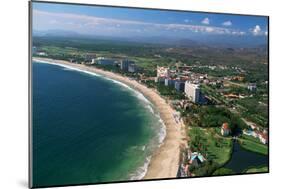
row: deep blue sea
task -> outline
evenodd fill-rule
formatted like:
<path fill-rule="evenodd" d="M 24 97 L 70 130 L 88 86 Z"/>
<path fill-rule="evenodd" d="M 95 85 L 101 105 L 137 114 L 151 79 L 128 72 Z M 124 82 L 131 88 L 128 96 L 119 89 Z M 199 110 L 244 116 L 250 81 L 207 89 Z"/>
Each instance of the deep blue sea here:
<path fill-rule="evenodd" d="M 161 137 L 159 133 L 163 133 L 163 126 L 155 108 L 139 93 L 121 84 L 97 75 L 86 73 L 55 65 L 32 62 L 33 85 L 32 88 L 33 92 L 32 119 L 33 152 L 32 156 L 33 160 L 33 186 L 46 186 L 63 185 L 84 184 L 104 182 L 122 181 L 132 179 L 138 179 L 144 174 L 148 160 L 152 153 L 160 143 Z"/>

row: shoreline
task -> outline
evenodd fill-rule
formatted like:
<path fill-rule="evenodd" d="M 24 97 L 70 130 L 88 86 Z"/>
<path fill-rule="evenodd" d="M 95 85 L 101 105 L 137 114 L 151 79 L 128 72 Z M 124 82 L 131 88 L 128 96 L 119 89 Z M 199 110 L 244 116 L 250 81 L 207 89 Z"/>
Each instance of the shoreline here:
<path fill-rule="evenodd" d="M 151 103 L 156 107 L 165 126 L 166 135 L 162 143 L 158 149 L 153 153 L 146 172 L 142 179 L 155 179 L 172 178 L 176 178 L 179 165 L 180 144 L 185 137 L 184 131 L 183 133 L 184 125 L 181 123 L 176 123 L 172 113 L 175 112 L 165 101 L 159 94 L 152 89 L 148 88 L 142 84 L 141 84 L 136 81 L 112 72 L 80 64 L 71 63 L 67 61 L 61 60 L 57 60 L 46 58 L 34 58 L 33 56 L 32 60 L 36 61 L 65 66 L 69 66 L 73 69 L 84 71 L 100 75 L 105 77 L 122 83 L 141 93 L 145 98 L 148 98 Z"/>

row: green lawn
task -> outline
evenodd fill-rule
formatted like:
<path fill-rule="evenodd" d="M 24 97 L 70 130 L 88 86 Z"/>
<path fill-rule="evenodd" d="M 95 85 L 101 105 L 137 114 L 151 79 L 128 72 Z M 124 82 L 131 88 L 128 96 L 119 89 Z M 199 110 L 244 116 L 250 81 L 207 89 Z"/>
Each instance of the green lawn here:
<path fill-rule="evenodd" d="M 242 147 L 248 150 L 265 155 L 268 155 L 268 146 L 261 143 L 260 143 L 258 139 L 251 136 L 242 135 L 244 136 L 241 138 L 239 138 L 239 141 Z"/>
<path fill-rule="evenodd" d="M 260 142 L 259 138 L 256 138 L 252 136 L 250 136 L 243 134 L 240 138 L 247 140 L 254 141 L 252 142 L 260 143 Z"/>
<path fill-rule="evenodd" d="M 255 168 L 251 168 L 244 171 L 246 173 L 255 173 L 264 172 L 268 172 L 268 168 L 266 165 L 265 167 Z"/>
<path fill-rule="evenodd" d="M 152 58 L 136 57 L 131 59 L 135 60 L 137 63 L 137 64 L 143 68 L 156 68 L 157 62 L 157 60 Z"/>
<path fill-rule="evenodd" d="M 53 46 L 45 46 L 41 48 L 43 49 L 42 50 L 48 53 L 49 54 L 54 55 L 58 55 L 67 54 L 69 55 L 78 54 L 82 52 L 77 50 L 78 49 L 68 48 L 64 48 Z"/>
<path fill-rule="evenodd" d="M 232 141 L 228 138 L 224 138 L 217 135 L 213 129 L 204 129 L 204 130 L 198 127 L 190 127 L 190 130 L 188 131 L 190 138 L 192 142 L 190 143 L 195 143 L 195 145 L 195 147 L 198 140 L 201 145 L 206 147 L 205 152 L 208 159 L 211 159 L 219 165 L 223 165 L 224 164 L 230 159 L 232 151 Z M 204 152 L 200 152 L 203 154 L 204 156 Z M 191 145 L 191 147 L 194 146 L 194 145 Z M 200 139 L 197 138 L 199 137 Z"/>
<path fill-rule="evenodd" d="M 235 174 L 235 172 L 231 169 L 226 168 L 223 167 L 218 169 L 211 175 L 219 176 L 217 175 L 226 175 Z"/>

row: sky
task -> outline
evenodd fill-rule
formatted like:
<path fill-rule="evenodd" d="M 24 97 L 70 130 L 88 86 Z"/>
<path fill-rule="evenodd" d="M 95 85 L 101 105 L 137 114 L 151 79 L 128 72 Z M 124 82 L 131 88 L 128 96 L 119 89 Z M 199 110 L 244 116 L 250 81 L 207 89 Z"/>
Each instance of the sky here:
<path fill-rule="evenodd" d="M 224 14 L 178 11 L 122 8 L 63 4 L 43 3 L 33 2 L 33 31 L 62 30 L 70 31 L 82 34 L 97 36 L 128 37 L 150 37 L 154 36 L 196 39 L 207 37 L 220 38 L 239 38 L 241 41 L 244 38 L 258 39 L 262 42 L 266 43 L 268 32 L 268 25 L 267 17 Z"/>

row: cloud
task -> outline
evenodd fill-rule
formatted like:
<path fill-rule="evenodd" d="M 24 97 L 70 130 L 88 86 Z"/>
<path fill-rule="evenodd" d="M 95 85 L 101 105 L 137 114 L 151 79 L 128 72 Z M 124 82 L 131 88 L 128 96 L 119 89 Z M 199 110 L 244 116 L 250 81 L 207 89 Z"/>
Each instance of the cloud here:
<path fill-rule="evenodd" d="M 242 31 L 232 31 L 231 35 L 232 34 L 233 35 L 237 35 L 241 36 L 246 35 L 246 32 Z"/>
<path fill-rule="evenodd" d="M 165 24 L 167 25 L 160 25 L 167 30 L 180 30 L 191 31 L 196 33 L 201 32 L 201 33 L 218 34 L 235 35 L 240 35 L 238 36 L 244 35 L 247 33 L 239 30 L 230 29 L 221 27 L 207 26 L 197 25 L 179 24 Z"/>
<path fill-rule="evenodd" d="M 204 18 L 201 22 L 202 24 L 209 25 L 210 23 L 210 21 L 208 17 Z"/>
<path fill-rule="evenodd" d="M 226 21 L 221 24 L 224 26 L 232 26 L 232 22 L 230 21 Z"/>
<path fill-rule="evenodd" d="M 267 31 L 263 31 L 259 25 L 257 25 L 253 28 L 250 28 L 249 31 L 255 36 L 259 36 L 263 35 L 267 36 L 268 34 L 268 32 Z"/>
<path fill-rule="evenodd" d="M 253 35 L 260 35 L 261 31 L 261 29 L 259 25 L 256 25 L 253 29 L 252 31 Z"/>
<path fill-rule="evenodd" d="M 34 27 L 39 30 L 43 28 L 44 29 L 66 29 L 78 32 L 92 33 L 94 28 L 95 32 L 104 34 L 103 31 L 107 31 L 110 27 L 111 31 L 115 30 L 120 32 L 125 31 L 129 32 L 134 31 L 139 31 L 140 28 L 144 32 L 149 32 L 153 31 L 157 32 L 161 31 L 184 32 L 205 33 L 212 34 L 216 34 L 223 35 L 221 34 L 230 35 L 245 35 L 245 32 L 238 30 L 228 28 L 202 25 L 188 24 L 187 22 L 184 24 L 165 24 L 155 23 L 140 21 L 121 19 L 105 18 L 100 17 L 77 14 L 69 13 L 57 13 L 37 10 L 35 9 L 33 13 L 35 22 Z M 50 26 L 46 26 L 45 22 L 49 20 L 56 20 L 59 24 L 53 24 Z M 210 23 L 210 19 L 206 18 L 203 20 L 205 24 Z M 45 28 L 47 27 L 53 27 L 51 28 Z"/>

